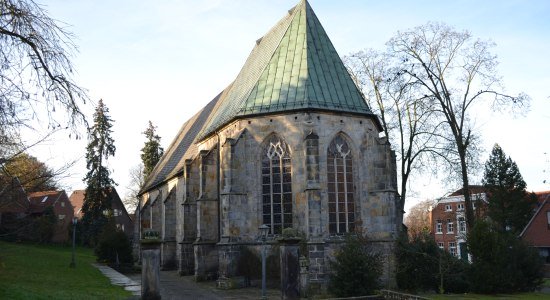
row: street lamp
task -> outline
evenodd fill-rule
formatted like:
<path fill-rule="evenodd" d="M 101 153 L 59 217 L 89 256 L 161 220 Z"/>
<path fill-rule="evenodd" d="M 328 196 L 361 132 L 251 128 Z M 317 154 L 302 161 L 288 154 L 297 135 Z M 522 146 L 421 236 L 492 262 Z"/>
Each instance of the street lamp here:
<path fill-rule="evenodd" d="M 262 295 L 261 299 L 267 299 L 266 294 L 266 243 L 266 239 L 269 232 L 270 228 L 268 225 L 264 224 L 259 227 L 259 229 L 262 241 Z"/>
<path fill-rule="evenodd" d="M 75 238 L 77 221 L 78 221 L 77 217 L 73 217 L 72 221 L 73 227 L 73 236 L 72 259 L 70 265 L 71 268 L 75 268 Z"/>

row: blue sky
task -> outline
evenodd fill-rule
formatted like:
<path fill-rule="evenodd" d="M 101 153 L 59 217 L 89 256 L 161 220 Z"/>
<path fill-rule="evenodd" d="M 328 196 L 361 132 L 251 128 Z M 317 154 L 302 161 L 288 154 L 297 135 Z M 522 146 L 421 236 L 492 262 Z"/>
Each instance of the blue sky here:
<path fill-rule="evenodd" d="M 93 100 L 103 99 L 115 121 L 113 130 L 118 154 L 109 162 L 122 197 L 126 192 L 129 169 L 140 162 L 140 150 L 144 142 L 142 133 L 150 119 L 156 126 L 166 148 L 184 122 L 229 84 L 236 76 L 257 39 L 267 32 L 299 0 L 184 0 L 160 1 L 48 0 L 44 5 L 52 17 L 67 24 L 67 29 L 74 33 L 79 50 L 74 59 L 78 83 L 88 89 Z M 444 22 L 460 30 L 470 30 L 475 37 L 490 39 L 496 43 L 494 50 L 500 60 L 499 71 L 508 93 L 527 92 L 532 98 L 531 110 L 524 118 L 479 111 L 475 122 L 483 135 L 486 154 L 496 142 L 516 161 L 531 190 L 550 190 L 550 185 L 541 183 L 550 177 L 542 171 L 549 168 L 544 152 L 550 153 L 550 61 L 547 57 L 550 47 L 550 1 L 350 1 L 311 0 L 310 3 L 341 56 L 366 48 L 383 50 L 386 42 L 399 30 L 404 30 L 433 21 Z M 42 146 L 32 149 L 33 154 L 55 166 L 68 159 L 79 159 L 70 177 L 63 179 L 68 190 L 83 188 L 82 179 L 85 173 L 84 149 L 87 142 L 67 138 L 69 133 L 60 133 Z M 415 179 L 411 187 L 418 198 L 438 197 L 453 187 L 442 187 L 437 179 Z M 92 115 L 93 104 L 84 109 Z"/>

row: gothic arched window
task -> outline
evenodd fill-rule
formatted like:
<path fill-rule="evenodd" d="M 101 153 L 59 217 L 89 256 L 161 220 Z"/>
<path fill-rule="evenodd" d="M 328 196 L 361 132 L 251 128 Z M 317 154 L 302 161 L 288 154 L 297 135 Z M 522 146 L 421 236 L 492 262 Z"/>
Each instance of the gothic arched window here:
<path fill-rule="evenodd" d="M 262 182 L 263 216 L 263 224 L 270 225 L 270 234 L 280 234 L 284 228 L 292 227 L 292 201 L 291 178 L 291 160 L 288 146 L 282 139 L 273 134 L 267 141 L 261 158 L 262 164 Z"/>
<path fill-rule="evenodd" d="M 352 155 L 347 142 L 341 136 L 337 136 L 331 143 L 328 148 L 327 161 L 328 189 L 329 219 L 329 232 L 332 234 L 342 234 L 354 231 L 355 213 Z"/>

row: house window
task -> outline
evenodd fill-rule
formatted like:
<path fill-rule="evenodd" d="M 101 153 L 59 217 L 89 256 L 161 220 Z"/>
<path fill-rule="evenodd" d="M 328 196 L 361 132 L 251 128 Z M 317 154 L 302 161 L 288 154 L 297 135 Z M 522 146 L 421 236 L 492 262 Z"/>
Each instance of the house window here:
<path fill-rule="evenodd" d="M 466 223 L 464 218 L 463 217 L 459 217 L 458 220 L 459 232 L 464 233 L 466 232 Z"/>
<path fill-rule="evenodd" d="M 442 234 L 440 233 L 442 233 L 442 222 L 441 220 L 437 220 L 436 225 L 436 233 Z"/>
<path fill-rule="evenodd" d="M 442 242 L 438 242 L 438 245 L 439 249 L 444 250 L 444 243 Z"/>
<path fill-rule="evenodd" d="M 474 202 L 472 202 L 472 207 L 475 211 L 476 207 L 476 206 Z"/>
<path fill-rule="evenodd" d="M 452 220 L 448 219 L 447 220 L 447 233 L 453 233 L 454 231 L 454 223 L 450 221 Z"/>
<path fill-rule="evenodd" d="M 550 211 L 547 211 L 547 219 L 548 229 L 550 229 Z"/>
<path fill-rule="evenodd" d="M 62 202 L 60 203 L 61 207 L 65 207 L 65 202 Z"/>
<path fill-rule="evenodd" d="M 461 211 L 464 210 L 464 204 L 463 203 L 459 203 L 457 206 L 457 210 Z"/>
<path fill-rule="evenodd" d="M 448 205 L 445 205 L 445 211 L 452 211 L 452 206 L 450 204 L 446 204 Z"/>
<path fill-rule="evenodd" d="M 66 216 L 61 214 L 59 215 L 58 216 L 59 220 L 63 220 L 65 217 Z"/>
<path fill-rule="evenodd" d="M 262 155 L 262 188 L 263 210 L 263 224 L 270 225 L 270 234 L 280 234 L 284 228 L 292 227 L 292 201 L 291 178 L 291 160 L 288 145 L 276 135 L 272 135 L 268 140 Z"/>
<path fill-rule="evenodd" d="M 327 161 L 328 189 L 329 221 L 329 232 L 332 234 L 342 234 L 354 231 L 355 214 L 354 199 L 354 194 L 352 156 L 350 149 L 347 143 L 341 136 L 337 136 L 331 143 L 328 148 Z"/>
<path fill-rule="evenodd" d="M 121 214 L 121 210 L 119 209 L 114 209 L 113 212 L 113 216 L 120 216 Z"/>
<path fill-rule="evenodd" d="M 457 256 L 457 252 L 456 243 L 454 242 L 449 242 L 449 251 L 451 255 L 456 256 Z"/>

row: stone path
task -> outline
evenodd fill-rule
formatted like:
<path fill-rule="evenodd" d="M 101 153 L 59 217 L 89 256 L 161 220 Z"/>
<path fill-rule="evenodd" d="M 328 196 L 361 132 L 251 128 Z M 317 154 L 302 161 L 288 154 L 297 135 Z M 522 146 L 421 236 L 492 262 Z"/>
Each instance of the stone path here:
<path fill-rule="evenodd" d="M 258 299 L 261 297 L 261 289 L 254 287 L 229 290 L 220 290 L 215 287 L 215 282 L 211 281 L 205 282 L 195 282 L 192 276 L 179 276 L 176 271 L 160 271 L 161 296 L 163 300 L 174 299 L 201 299 L 224 300 L 241 299 L 245 300 Z M 107 277 L 110 279 L 112 284 L 122 286 L 127 290 L 132 292 L 133 296 L 129 299 L 139 299 L 141 294 L 141 274 L 137 273 L 126 276 L 107 266 L 99 264 L 92 264 L 97 268 Z M 280 291 L 276 289 L 267 289 L 267 299 L 281 299 Z"/>
<path fill-rule="evenodd" d="M 132 292 L 132 295 L 137 296 L 141 296 L 141 283 L 133 280 L 111 268 L 105 265 L 97 264 L 92 264 L 97 268 L 107 277 L 108 277 L 113 285 L 123 286 L 125 290 Z"/>

